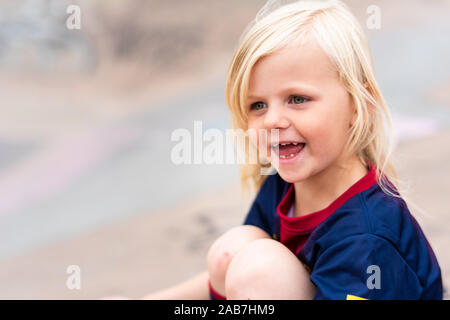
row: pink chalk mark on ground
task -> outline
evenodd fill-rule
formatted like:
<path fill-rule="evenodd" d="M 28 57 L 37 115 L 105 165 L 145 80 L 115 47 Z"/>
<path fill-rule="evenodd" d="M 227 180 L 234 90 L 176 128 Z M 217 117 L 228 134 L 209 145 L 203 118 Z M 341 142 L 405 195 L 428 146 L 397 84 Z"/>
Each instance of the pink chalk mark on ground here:
<path fill-rule="evenodd" d="M 430 118 L 423 118 L 407 116 L 399 114 L 393 114 L 394 131 L 401 142 L 420 138 L 436 134 L 439 130 L 440 127 L 438 121 Z"/>
<path fill-rule="evenodd" d="M 45 147 L 22 162 L 4 172 L 0 172 L 0 215 L 4 215 L 10 212 L 16 211 L 39 200 L 49 198 L 62 190 L 81 174 L 106 158 L 110 154 L 132 139 L 135 135 L 133 131 L 101 130 L 94 131 L 65 137 L 50 143 Z"/>

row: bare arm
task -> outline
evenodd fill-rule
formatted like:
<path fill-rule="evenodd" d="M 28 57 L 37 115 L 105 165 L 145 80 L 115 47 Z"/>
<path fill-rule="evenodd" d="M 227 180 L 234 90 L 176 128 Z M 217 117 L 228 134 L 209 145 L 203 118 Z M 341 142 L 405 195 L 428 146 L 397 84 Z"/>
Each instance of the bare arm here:
<path fill-rule="evenodd" d="M 209 293 L 209 289 L 208 285 L 209 275 L 207 271 L 205 271 L 197 275 L 176 285 L 170 287 L 147 295 L 140 299 L 147 300 L 209 300 L 210 298 Z"/>

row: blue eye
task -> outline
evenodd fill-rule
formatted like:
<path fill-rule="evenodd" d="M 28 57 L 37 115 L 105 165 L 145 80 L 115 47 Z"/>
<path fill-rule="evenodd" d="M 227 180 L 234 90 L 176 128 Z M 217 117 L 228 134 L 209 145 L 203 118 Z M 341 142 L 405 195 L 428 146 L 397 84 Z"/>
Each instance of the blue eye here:
<path fill-rule="evenodd" d="M 260 102 L 255 102 L 257 103 L 253 103 L 250 107 L 251 110 L 259 110 L 263 108 L 264 108 L 265 104 L 266 103 Z"/>
<path fill-rule="evenodd" d="M 297 104 L 302 104 L 310 100 L 309 99 L 303 96 L 295 95 L 289 97 L 289 103 Z M 259 101 L 250 105 L 250 110 L 254 110 L 257 111 L 263 109 L 268 106 L 263 102 Z"/>
<path fill-rule="evenodd" d="M 297 104 L 301 104 L 307 101 L 308 101 L 308 99 L 304 97 L 300 96 L 291 96 L 291 99 L 289 99 L 293 102 L 291 103 Z"/>

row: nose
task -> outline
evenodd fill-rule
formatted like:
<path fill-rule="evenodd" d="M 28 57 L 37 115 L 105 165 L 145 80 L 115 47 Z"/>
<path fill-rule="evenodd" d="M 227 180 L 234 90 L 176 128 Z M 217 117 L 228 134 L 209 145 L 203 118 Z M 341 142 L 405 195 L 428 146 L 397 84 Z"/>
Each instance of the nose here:
<path fill-rule="evenodd" d="M 264 126 L 268 129 L 279 129 L 286 128 L 288 127 L 290 122 L 289 121 L 284 112 L 284 109 L 282 105 L 277 104 L 273 104 L 268 107 L 266 112 L 264 116 Z"/>

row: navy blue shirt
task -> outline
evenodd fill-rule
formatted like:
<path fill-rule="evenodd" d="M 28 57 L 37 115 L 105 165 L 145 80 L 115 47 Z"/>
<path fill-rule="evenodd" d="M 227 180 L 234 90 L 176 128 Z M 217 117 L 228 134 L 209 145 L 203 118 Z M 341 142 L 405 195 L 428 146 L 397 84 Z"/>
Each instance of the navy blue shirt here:
<path fill-rule="evenodd" d="M 411 214 L 403 200 L 386 194 L 377 184 L 375 170 L 372 166 L 370 172 L 325 209 L 302 217 L 287 217 L 286 213 L 294 200 L 295 194 L 292 184 L 286 182 L 277 174 L 268 176 L 255 199 L 243 224 L 258 226 L 289 247 L 310 271 L 310 278 L 317 288 L 315 299 L 348 299 L 354 296 L 366 299 L 442 299 L 443 290 L 440 268 L 434 253 L 419 225 Z M 308 225 L 305 229 L 302 224 Z"/>

